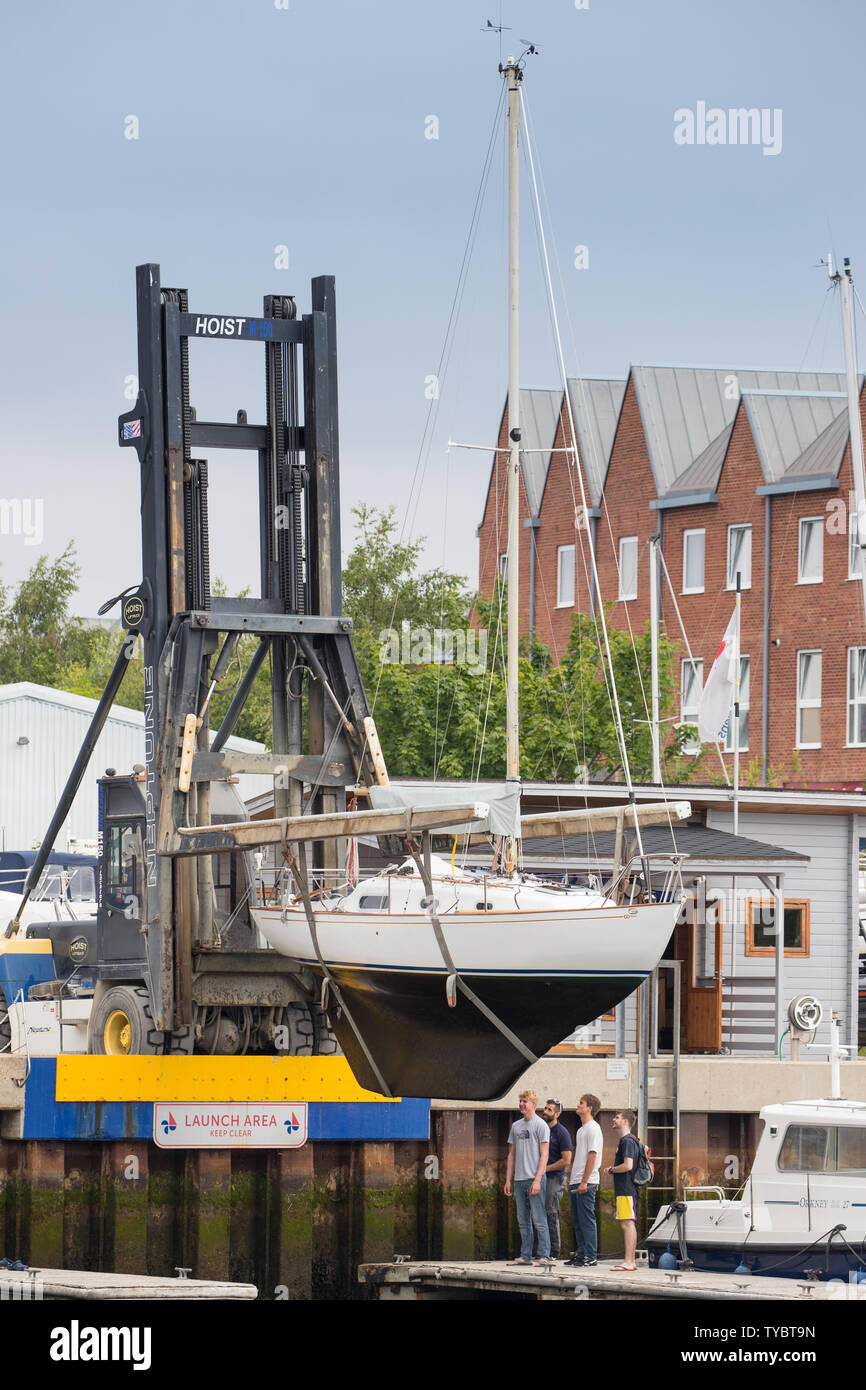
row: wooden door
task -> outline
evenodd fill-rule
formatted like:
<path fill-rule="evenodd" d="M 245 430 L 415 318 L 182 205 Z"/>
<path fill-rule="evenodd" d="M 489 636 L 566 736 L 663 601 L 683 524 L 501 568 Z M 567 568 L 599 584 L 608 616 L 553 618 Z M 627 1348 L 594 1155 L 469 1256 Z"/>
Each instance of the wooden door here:
<path fill-rule="evenodd" d="M 675 935 L 675 958 L 682 962 L 681 980 L 682 990 L 680 1044 L 682 1052 L 720 1052 L 722 1045 L 722 925 L 720 904 L 717 904 L 708 928 L 714 932 L 713 971 L 712 977 L 699 977 L 697 973 L 696 933 L 698 928 L 694 920 L 678 924 Z"/>

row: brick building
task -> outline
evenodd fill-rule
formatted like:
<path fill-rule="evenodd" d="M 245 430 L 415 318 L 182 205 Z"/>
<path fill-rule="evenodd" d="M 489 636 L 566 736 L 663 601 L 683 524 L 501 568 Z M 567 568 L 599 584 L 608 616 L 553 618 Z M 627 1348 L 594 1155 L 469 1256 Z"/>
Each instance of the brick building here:
<path fill-rule="evenodd" d="M 562 391 L 521 391 L 523 470 L 520 587 L 521 630 L 534 632 L 560 657 L 576 611 L 591 612 L 588 546 L 594 545 L 602 594 L 615 626 L 641 631 L 649 616 L 649 540 L 656 533 L 692 650 L 693 669 L 681 647 L 679 718 L 693 723 L 700 691 L 733 610 L 736 571 L 742 582 L 742 664 L 741 767 L 790 785 L 860 789 L 866 773 L 866 637 L 857 553 L 851 544 L 850 527 L 855 509 L 843 374 L 633 366 L 625 380 L 571 380 L 568 387 L 586 493 L 585 514 L 573 459 L 568 411 Z M 505 411 L 479 532 L 479 591 L 489 596 L 507 546 L 506 417 Z M 670 639 L 681 639 L 673 602 L 663 575 L 660 584 L 660 616 Z M 708 777 L 719 762 L 711 750 L 694 749 Z M 725 758 L 732 763 L 734 730 L 730 730 Z"/>

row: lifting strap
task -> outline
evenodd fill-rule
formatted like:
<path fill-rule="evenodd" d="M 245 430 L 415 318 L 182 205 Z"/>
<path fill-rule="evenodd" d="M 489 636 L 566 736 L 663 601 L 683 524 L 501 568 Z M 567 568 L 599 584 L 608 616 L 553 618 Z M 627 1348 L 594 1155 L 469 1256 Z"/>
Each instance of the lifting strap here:
<path fill-rule="evenodd" d="M 451 955 L 436 911 L 431 878 L 427 864 L 419 853 L 416 842 L 408 841 L 408 847 L 421 876 L 428 901 L 426 912 L 431 922 L 439 949 L 449 973 L 446 985 L 446 997 L 450 1006 L 456 1004 L 455 986 L 488 1020 L 530 1064 L 537 1062 L 538 1058 L 522 1041 L 472 990 L 461 977 Z M 425 845 L 429 843 L 429 832 L 424 832 Z"/>
<path fill-rule="evenodd" d="M 389 1099 L 393 1099 L 393 1095 L 374 1059 L 371 1052 L 342 995 L 322 955 L 318 937 L 314 911 L 311 903 L 304 851 L 304 845 L 296 845 L 297 855 L 289 854 L 289 863 L 301 891 L 301 895 L 314 949 L 327 986 L 332 993 L 339 1007 L 345 1014 L 379 1086 L 380 1093 Z"/>

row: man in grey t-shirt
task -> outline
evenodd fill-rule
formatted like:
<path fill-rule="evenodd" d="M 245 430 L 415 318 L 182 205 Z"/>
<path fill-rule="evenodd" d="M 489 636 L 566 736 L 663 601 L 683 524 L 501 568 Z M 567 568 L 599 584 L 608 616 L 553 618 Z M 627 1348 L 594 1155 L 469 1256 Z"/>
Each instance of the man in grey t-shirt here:
<path fill-rule="evenodd" d="M 521 1252 L 518 1258 L 508 1262 L 514 1265 L 532 1265 L 533 1226 L 538 1244 L 538 1257 L 535 1264 L 550 1266 L 550 1237 L 545 1208 L 545 1171 L 548 1160 L 550 1132 L 547 1123 L 535 1114 L 538 1098 L 537 1093 L 530 1090 L 521 1093 L 519 1100 L 521 1118 L 512 1125 L 509 1135 L 505 1196 L 512 1196 L 512 1179 L 521 1237 Z"/>

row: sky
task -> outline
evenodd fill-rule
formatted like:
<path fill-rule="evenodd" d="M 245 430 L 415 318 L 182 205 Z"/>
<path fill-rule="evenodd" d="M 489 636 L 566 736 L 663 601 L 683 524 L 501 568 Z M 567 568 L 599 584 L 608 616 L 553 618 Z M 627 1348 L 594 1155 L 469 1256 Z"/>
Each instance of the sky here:
<path fill-rule="evenodd" d="M 866 11 L 858 0 L 727 0 L 559 0 L 421 3 L 391 0 L 147 0 L 126 7 L 100 0 L 6 6 L 0 48 L 2 139 L 0 402 L 0 582 L 14 586 L 42 553 L 54 558 L 72 539 L 82 571 L 76 611 L 84 616 L 141 576 L 136 454 L 116 447 L 116 419 L 136 371 L 135 265 L 157 261 L 164 284 L 189 288 L 191 309 L 255 316 L 267 293 L 295 294 L 304 313 L 314 274 L 336 275 L 344 555 L 353 545 L 353 506 L 394 506 L 404 536 L 427 538 L 424 561 L 477 578 L 477 542 L 491 455 L 447 448 L 449 439 L 488 447 L 495 442 L 507 381 L 504 130 L 497 128 L 494 159 L 444 374 L 438 367 L 501 87 L 498 62 L 527 38 L 540 50 L 526 59 L 525 89 L 546 197 L 568 374 L 625 376 L 630 362 L 840 371 L 838 311 L 819 263 L 829 250 L 866 269 L 862 62 Z M 234 591 L 257 580 L 255 462 L 251 455 L 211 455 L 212 570 Z M 191 353 L 192 401 L 201 419 L 263 418 L 263 353 L 255 345 L 195 344 Z M 557 386 L 559 378 L 524 166 L 523 171 L 521 377 L 523 386 Z M 766 137 L 758 144 L 700 142 L 682 114 L 741 107 L 767 112 Z M 439 394 L 428 430 L 430 378 L 439 374 Z"/>

